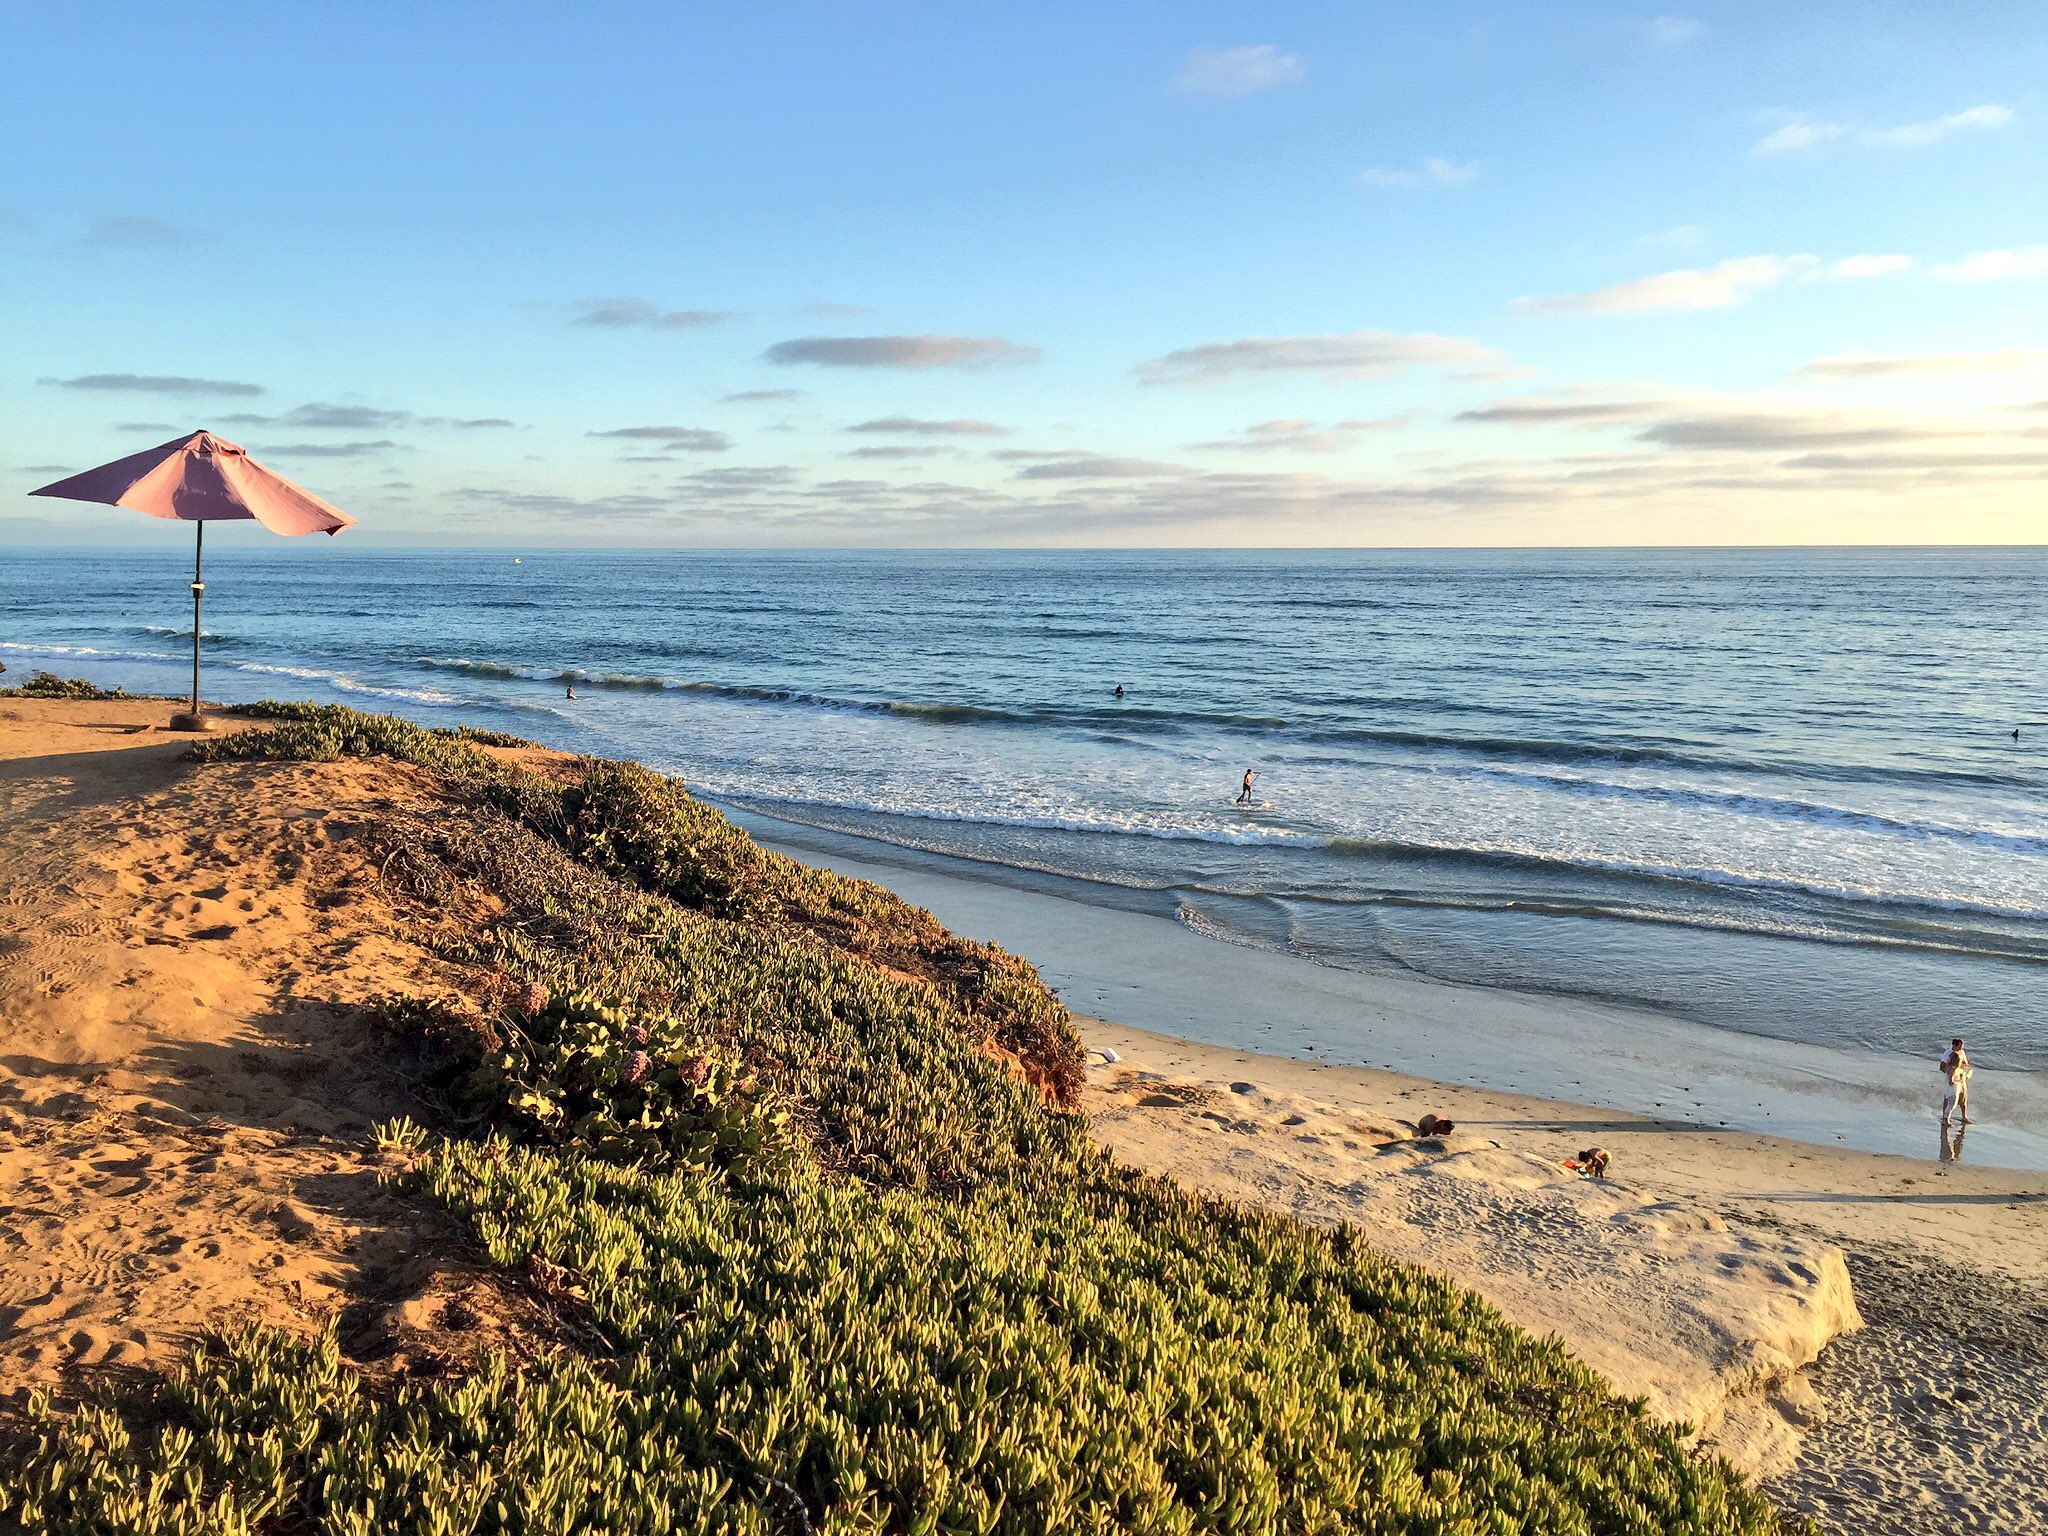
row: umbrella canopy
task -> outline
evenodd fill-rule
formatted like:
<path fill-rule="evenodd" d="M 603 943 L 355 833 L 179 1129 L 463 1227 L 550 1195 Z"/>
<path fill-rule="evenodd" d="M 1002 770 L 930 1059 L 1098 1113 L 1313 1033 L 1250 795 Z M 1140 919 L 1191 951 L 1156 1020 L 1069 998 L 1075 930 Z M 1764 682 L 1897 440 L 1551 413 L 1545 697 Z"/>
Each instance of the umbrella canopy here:
<path fill-rule="evenodd" d="M 292 537 L 321 531 L 333 535 L 356 520 L 249 458 L 242 448 L 203 430 L 40 488 L 29 494 L 122 506 L 158 518 L 195 522 L 195 543 L 192 687 L 188 712 L 172 717 L 174 729 L 209 730 L 200 695 L 201 608 L 203 597 L 203 530 L 207 520 L 255 520 L 274 533 Z"/>
<path fill-rule="evenodd" d="M 292 537 L 321 531 L 333 535 L 356 520 L 251 459 L 242 448 L 203 430 L 40 488 L 29 494 L 123 506 L 154 517 L 187 521 L 256 520 L 272 532 Z"/>

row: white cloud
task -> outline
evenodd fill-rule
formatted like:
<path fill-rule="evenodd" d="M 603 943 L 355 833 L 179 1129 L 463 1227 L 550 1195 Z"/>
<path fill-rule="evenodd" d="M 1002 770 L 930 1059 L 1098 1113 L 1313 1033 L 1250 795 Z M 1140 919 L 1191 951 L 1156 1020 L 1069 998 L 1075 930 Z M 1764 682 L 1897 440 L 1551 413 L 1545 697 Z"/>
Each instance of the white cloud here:
<path fill-rule="evenodd" d="M 1525 311 L 1612 314 L 1667 310 L 1694 311 L 1727 308 L 1744 302 L 1754 292 L 1814 267 L 1817 259 L 1809 255 L 1785 257 L 1768 255 L 1730 259 L 1710 268 L 1678 270 L 1612 285 L 1594 291 L 1541 298 L 1525 297 L 1514 300 L 1511 307 Z"/>
<path fill-rule="evenodd" d="M 1478 365 L 1494 366 L 1503 360 L 1497 350 L 1470 339 L 1430 334 L 1362 330 L 1344 334 L 1246 338 L 1176 350 L 1141 365 L 1136 372 L 1145 383 L 1207 382 L 1249 372 L 1307 372 L 1335 379 L 1371 378 L 1414 366 Z"/>
<path fill-rule="evenodd" d="M 252 397 L 266 393 L 263 386 L 241 381 L 217 380 L 174 375 L 142 375 L 130 373 L 106 373 L 65 378 L 43 377 L 37 383 L 74 390 L 123 391 L 172 395 L 213 395 L 227 397 Z"/>
<path fill-rule="evenodd" d="M 971 368 L 1038 361 L 1040 354 L 1037 348 L 1016 344 L 1000 337 L 980 338 L 941 333 L 917 335 L 799 337 L 772 344 L 763 354 L 765 361 L 781 365 L 810 364 L 835 367 L 925 369 L 946 367 Z"/>
<path fill-rule="evenodd" d="M 1751 154 L 1761 157 L 1803 152 L 1831 142 L 1845 140 L 1872 147 L 1914 148 L 1932 145 L 1960 131 L 1979 131 L 2007 127 L 2016 119 L 2012 109 L 2000 104 L 1982 104 L 1935 118 L 1887 127 L 1849 119 L 1825 119 L 1802 113 L 1773 112 L 1765 116 L 1777 126 L 1752 146 Z"/>
<path fill-rule="evenodd" d="M 181 227 L 153 217 L 133 215 L 109 215 L 94 219 L 73 243 L 75 249 L 93 251 L 150 251 L 183 249 L 198 243 L 199 237 Z"/>
<path fill-rule="evenodd" d="M 1831 263 L 1822 271 L 1822 275 L 1834 279 L 1865 279 L 1889 275 L 1908 270 L 1914 265 L 1912 257 L 1901 254 L 1861 254 L 1841 258 Z"/>
<path fill-rule="evenodd" d="M 1270 43 L 1226 48 L 1197 48 L 1187 55 L 1174 85 L 1183 94 L 1220 98 L 1238 97 L 1279 86 L 1296 83 L 1305 76 L 1305 65 L 1300 56 L 1283 52 Z"/>
<path fill-rule="evenodd" d="M 625 296 L 582 300 L 572 306 L 574 324 L 608 329 L 647 328 L 668 330 L 693 329 L 714 325 L 731 317 L 728 312 L 699 309 L 665 309 L 642 297 Z"/>
<path fill-rule="evenodd" d="M 1953 263 L 1939 264 L 1931 268 L 1931 275 L 1943 281 L 1958 283 L 1975 283 L 2048 275 L 2048 244 L 2013 249 L 1984 251 L 1969 255 Z"/>
<path fill-rule="evenodd" d="M 1683 224 L 1665 230 L 1640 236 L 1636 245 L 1647 247 L 1664 247 L 1676 249 L 1691 249 L 1697 247 L 1703 240 L 1705 233 L 1703 226 L 1696 224 Z"/>
<path fill-rule="evenodd" d="M 1867 130 L 1862 136 L 1865 142 L 1902 147 L 1920 147 L 1938 142 L 1957 131 L 1997 129 L 2009 126 L 2015 120 L 2011 108 L 1998 104 L 1984 104 L 1936 118 L 1885 129 Z"/>
<path fill-rule="evenodd" d="M 1096 480 L 1147 479 L 1177 476 L 1189 473 L 1182 466 L 1143 458 L 1108 456 L 1085 452 L 1067 452 L 1050 456 L 1017 472 L 1015 477 L 1021 480 Z"/>
<path fill-rule="evenodd" d="M 1456 162 L 1440 157 L 1431 156 L 1417 170 L 1376 166 L 1360 173 L 1359 180 L 1363 186 L 1385 189 L 1409 189 L 1462 186 L 1473 180 L 1478 174 L 1478 162 Z"/>
<path fill-rule="evenodd" d="M 625 440 L 635 442 L 659 442 L 679 451 L 706 452 L 725 452 L 731 445 L 731 439 L 724 433 L 708 429 L 668 425 L 649 425 L 590 431 L 586 434 L 591 438 Z"/>
<path fill-rule="evenodd" d="M 1387 430 L 1405 423 L 1405 418 L 1363 419 L 1339 422 L 1333 428 L 1319 429 L 1314 421 L 1306 418 L 1278 418 L 1247 426 L 1238 436 L 1190 444 L 1198 451 L 1257 452 L 1283 451 L 1321 453 L 1335 452 L 1351 446 L 1356 431 Z"/>
<path fill-rule="evenodd" d="M 895 415 L 863 421 L 846 428 L 847 432 L 869 434 L 931 436 L 1006 436 L 1006 429 L 998 424 L 974 418 L 932 419 Z"/>
<path fill-rule="evenodd" d="M 1799 370 L 1803 375 L 1837 379 L 1933 375 L 1962 375 L 2010 372 L 2048 365 L 2048 348 L 2010 347 L 1990 352 L 1964 353 L 1884 354 L 1856 350 L 1820 357 Z"/>
<path fill-rule="evenodd" d="M 1757 158 L 1807 150 L 1839 138 L 1849 131 L 1846 124 L 1822 121 L 1796 114 L 1787 117 L 1770 133 L 1752 145 L 1751 154 Z"/>
<path fill-rule="evenodd" d="M 1632 19 L 1628 28 L 1640 39 L 1655 46 L 1667 48 L 1681 47 L 1698 39 L 1705 32 L 1704 24 L 1695 19 L 1660 15 L 1651 17 Z"/>
<path fill-rule="evenodd" d="M 1538 397 L 1500 399 L 1487 406 L 1460 411 L 1454 419 L 1463 422 L 1528 427 L 1564 425 L 1595 426 L 1643 418 L 1660 408 L 1655 401 L 1595 398 L 1562 399 Z"/>

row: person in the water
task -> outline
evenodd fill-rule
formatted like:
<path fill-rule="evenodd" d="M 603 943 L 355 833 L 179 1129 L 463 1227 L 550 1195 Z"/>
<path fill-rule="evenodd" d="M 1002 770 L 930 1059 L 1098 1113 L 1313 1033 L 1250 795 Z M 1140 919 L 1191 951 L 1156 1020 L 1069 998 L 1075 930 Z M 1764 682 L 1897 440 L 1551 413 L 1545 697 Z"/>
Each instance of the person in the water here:
<path fill-rule="evenodd" d="M 1117 684 L 1113 691 L 1113 697 L 1122 698 L 1125 696 L 1125 690 L 1122 684 Z"/>
<path fill-rule="evenodd" d="M 1235 802 L 1239 804 L 1249 804 L 1252 800 L 1254 782 L 1259 775 L 1256 770 L 1248 769 L 1244 773 L 1240 793 Z"/>
<path fill-rule="evenodd" d="M 1969 1082 L 1973 1069 L 1965 1052 L 1964 1039 L 1953 1038 L 1950 1050 L 1939 1063 L 1939 1068 L 1947 1083 L 1941 1113 L 1941 1121 L 1944 1126 L 1957 1117 L 1963 1125 L 1969 1124 Z"/>

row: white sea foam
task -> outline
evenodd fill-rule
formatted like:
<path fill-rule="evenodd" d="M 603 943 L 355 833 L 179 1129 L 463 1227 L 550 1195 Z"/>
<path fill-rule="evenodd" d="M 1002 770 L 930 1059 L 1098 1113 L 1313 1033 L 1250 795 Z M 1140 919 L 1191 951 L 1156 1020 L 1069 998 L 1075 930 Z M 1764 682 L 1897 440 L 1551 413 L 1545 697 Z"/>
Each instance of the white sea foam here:
<path fill-rule="evenodd" d="M 899 794 L 868 799 L 813 794 L 795 795 L 743 781 L 715 778 L 692 780 L 711 795 L 767 806 L 808 807 L 989 827 L 1134 836 L 1168 841 L 1257 846 L 1285 845 L 1307 847 L 1327 846 L 1326 840 L 1290 828 L 1254 825 L 1235 825 L 1212 818 L 1176 819 L 1160 813 L 1135 809 L 1081 808 L 1058 811 L 1038 811 L 991 801 L 975 803 L 920 803 Z"/>
<path fill-rule="evenodd" d="M 464 702 L 460 697 L 439 690 L 399 688 L 366 683 L 346 673 L 325 669 L 280 664 L 230 660 L 220 664 L 241 672 L 281 676 L 322 684 L 350 694 L 434 705 L 457 705 Z"/>
<path fill-rule="evenodd" d="M 101 662 L 125 662 L 144 663 L 189 660 L 189 656 L 181 657 L 165 653 L 102 648 L 41 642 L 0 642 L 0 651 L 24 655 L 58 657 L 89 657 Z"/>

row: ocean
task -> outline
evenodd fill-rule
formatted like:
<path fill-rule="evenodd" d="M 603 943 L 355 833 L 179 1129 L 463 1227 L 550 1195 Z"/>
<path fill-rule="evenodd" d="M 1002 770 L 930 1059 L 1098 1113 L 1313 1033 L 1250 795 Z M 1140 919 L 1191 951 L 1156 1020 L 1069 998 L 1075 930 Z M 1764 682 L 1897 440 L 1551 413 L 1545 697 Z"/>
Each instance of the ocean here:
<path fill-rule="evenodd" d="M 1847 551 L 894 553 L 350 551 L 345 540 L 283 542 L 211 539 L 205 628 L 209 698 L 322 698 L 438 724 L 492 726 L 579 751 L 643 759 L 784 842 L 860 848 L 1174 920 L 1215 941 L 1285 952 L 1324 965 L 1572 995 L 1658 1010 L 1728 1031 L 1930 1058 L 1961 1032 L 1982 1065 L 2048 1067 L 2048 550 Z M 38 666 L 140 691 L 181 692 L 189 681 L 189 546 L 172 537 L 145 551 L 10 551 L 0 558 L 0 655 L 11 683 Z M 1259 772 L 1251 805 L 1234 802 L 1245 769 Z"/>

